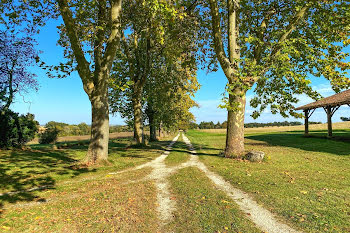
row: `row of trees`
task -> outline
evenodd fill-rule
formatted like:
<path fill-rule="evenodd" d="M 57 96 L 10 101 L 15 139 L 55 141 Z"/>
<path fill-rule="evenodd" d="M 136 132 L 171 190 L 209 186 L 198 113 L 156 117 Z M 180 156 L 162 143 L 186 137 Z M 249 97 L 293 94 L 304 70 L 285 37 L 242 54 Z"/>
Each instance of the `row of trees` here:
<path fill-rule="evenodd" d="M 70 124 L 59 122 L 51 121 L 44 125 L 45 129 L 55 128 L 58 132 L 58 136 L 74 136 L 85 135 L 89 135 L 91 131 L 91 126 L 85 123 L 81 123 L 76 125 L 72 124 Z M 110 133 L 121 132 L 125 132 L 130 131 L 130 127 L 126 126 L 119 125 L 109 126 L 109 131 Z"/>
<path fill-rule="evenodd" d="M 293 106 L 298 100 L 294 94 L 305 94 L 315 99 L 319 97 L 318 91 L 311 88 L 309 76 L 323 77 L 329 80 L 335 91 L 350 87 L 350 82 L 346 72 L 350 67 L 345 49 L 349 45 L 350 25 L 349 1 L 307 1 L 271 0 L 267 1 L 245 0 L 181 0 L 175 1 L 153 0 L 92 0 L 20 1 L 3 0 L 0 7 L 6 8 L 4 21 L 15 24 L 23 21 L 27 25 L 40 25 L 46 17 L 62 18 L 59 43 L 65 50 L 66 62 L 54 67 L 46 67 L 51 71 L 57 70 L 66 75 L 72 71 L 77 70 L 90 101 L 92 110 L 91 139 L 86 160 L 91 163 L 107 159 L 108 153 L 109 110 L 120 113 L 130 121 L 134 128 L 136 141 L 140 142 L 140 127 L 147 120 L 152 127 L 151 133 L 162 124 L 172 126 L 186 125 L 193 116 L 188 111 L 189 107 L 196 106 L 190 97 L 198 88 L 195 74 L 199 66 L 215 72 L 220 65 L 227 79 L 226 93 L 222 107 L 228 111 L 225 157 L 241 156 L 244 152 L 244 120 L 247 90 L 253 88 L 256 95 L 249 104 L 257 110 L 251 115 L 256 119 L 265 109 L 270 108 L 273 113 L 279 113 L 283 116 L 302 116 L 295 112 Z"/>
<path fill-rule="evenodd" d="M 343 121 L 350 121 L 350 117 L 341 117 L 339 118 Z"/>

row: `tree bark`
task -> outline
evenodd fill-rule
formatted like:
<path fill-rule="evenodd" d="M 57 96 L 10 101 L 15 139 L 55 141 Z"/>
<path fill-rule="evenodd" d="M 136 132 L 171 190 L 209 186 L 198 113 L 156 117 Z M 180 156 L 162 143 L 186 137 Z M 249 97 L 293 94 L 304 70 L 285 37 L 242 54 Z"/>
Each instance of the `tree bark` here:
<path fill-rule="evenodd" d="M 150 141 L 157 141 L 156 128 L 156 127 L 153 114 L 155 113 L 151 113 L 149 116 L 149 120 L 150 134 Z"/>
<path fill-rule="evenodd" d="M 244 91 L 237 90 L 235 93 L 235 96 L 231 94 L 229 96 L 229 104 L 236 103 L 240 104 L 234 109 L 229 108 L 228 113 L 227 123 L 226 146 L 224 154 L 225 154 L 225 157 L 241 157 L 244 153 L 244 119 L 246 99 L 246 95 Z"/>
<path fill-rule="evenodd" d="M 155 120 L 155 116 L 156 112 L 153 109 L 151 101 L 149 101 L 148 104 L 146 111 L 146 112 L 148 119 L 149 123 L 150 137 L 150 141 L 157 141 L 156 124 Z"/>
<path fill-rule="evenodd" d="M 134 90 L 133 99 L 132 97 L 134 116 L 134 134 L 137 145 L 142 143 L 142 128 L 141 130 L 142 124 L 142 105 L 141 101 L 142 95 L 142 90 L 139 90 L 142 88 L 139 88 L 135 87 Z"/>
<path fill-rule="evenodd" d="M 106 161 L 108 158 L 108 152 L 109 130 L 109 117 L 108 96 L 107 89 L 106 87 L 102 94 L 97 94 L 90 99 L 92 111 L 91 137 L 89 146 L 86 158 L 86 163 L 91 164 L 101 161 Z"/>

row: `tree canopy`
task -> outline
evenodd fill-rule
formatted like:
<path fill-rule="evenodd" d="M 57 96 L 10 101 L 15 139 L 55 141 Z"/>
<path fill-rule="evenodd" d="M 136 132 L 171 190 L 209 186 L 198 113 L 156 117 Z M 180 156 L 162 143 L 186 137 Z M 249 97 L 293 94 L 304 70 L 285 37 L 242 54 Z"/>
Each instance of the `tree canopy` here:
<path fill-rule="evenodd" d="M 209 66 L 214 67 L 219 62 L 228 80 L 227 91 L 223 106 L 228 109 L 228 138 L 226 147 L 227 155 L 244 153 L 243 134 L 245 100 L 246 91 L 253 88 L 256 96 L 249 103 L 256 109 L 252 115 L 256 119 L 265 109 L 270 108 L 273 113 L 279 113 L 283 116 L 300 116 L 294 110 L 293 105 L 298 102 L 297 94 L 305 94 L 313 98 L 319 98 L 317 91 L 312 89 L 310 77 L 323 77 L 329 80 L 334 90 L 338 91 L 349 87 L 350 83 L 347 71 L 350 67 L 346 59 L 349 55 L 345 49 L 349 44 L 350 20 L 349 13 L 350 1 L 286 1 L 230 0 L 226 1 L 216 0 L 196 1 L 198 7 L 192 7 L 195 15 L 202 26 L 201 30 L 207 41 L 205 48 L 210 59 Z"/>

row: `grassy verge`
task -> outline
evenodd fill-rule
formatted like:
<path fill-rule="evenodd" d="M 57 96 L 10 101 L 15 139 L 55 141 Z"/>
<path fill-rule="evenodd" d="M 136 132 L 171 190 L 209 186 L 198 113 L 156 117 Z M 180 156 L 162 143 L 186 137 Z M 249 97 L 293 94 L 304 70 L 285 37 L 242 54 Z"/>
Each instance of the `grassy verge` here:
<path fill-rule="evenodd" d="M 151 182 L 129 183 L 125 183 L 126 180 L 143 178 L 148 171 L 139 171 L 134 174 L 124 174 L 117 177 L 108 177 L 101 179 L 80 183 L 73 183 L 53 191 L 45 192 L 46 202 L 27 203 L 27 205 L 17 205 L 5 210 L 0 219 L 0 231 L 5 232 L 156 232 L 158 228 L 156 212 L 155 208 L 156 198 L 155 189 Z"/>
<path fill-rule="evenodd" d="M 29 149 L 25 150 L 0 151 L 0 193 L 23 191 L 13 195 L 4 195 L 0 196 L 0 207 L 11 203 L 31 201 L 35 199 L 46 191 L 44 190 L 34 192 L 27 190 L 38 187 L 56 188 L 62 183 L 69 180 L 75 180 L 84 179 L 87 177 L 99 177 L 111 171 L 116 171 L 135 166 L 149 161 L 160 155 L 163 149 L 170 141 L 151 142 L 148 146 L 137 147 L 132 144 L 131 137 L 111 140 L 109 146 L 109 162 L 103 165 L 92 167 L 85 167 L 80 165 L 79 161 L 85 157 L 88 145 L 87 141 L 64 143 L 57 143 L 58 150 L 53 150 L 51 145 L 31 145 Z"/>
<path fill-rule="evenodd" d="M 303 138 L 301 132 L 256 133 L 246 136 L 246 149 L 264 151 L 268 160 L 262 163 L 253 163 L 228 159 L 218 156 L 225 146 L 225 133 L 209 133 L 197 131 L 188 131 L 188 137 L 196 148 L 201 160 L 211 169 L 222 176 L 236 187 L 249 193 L 261 204 L 297 228 L 309 232 L 350 232 L 350 226 L 350 147 L 350 143 L 316 138 Z"/>
<path fill-rule="evenodd" d="M 178 140 L 174 145 L 170 153 L 166 158 L 165 160 L 165 164 L 168 166 L 173 166 L 178 165 L 185 162 L 189 159 L 189 155 L 187 152 L 187 146 L 183 141 L 181 135 Z"/>
<path fill-rule="evenodd" d="M 226 196 L 223 192 L 216 190 L 207 177 L 196 168 L 186 168 L 181 170 L 170 178 L 172 192 L 177 203 L 177 210 L 175 213 L 175 219 L 165 227 L 170 232 L 259 232 L 247 218 L 241 217 L 244 215 L 238 208 L 234 202 Z"/>

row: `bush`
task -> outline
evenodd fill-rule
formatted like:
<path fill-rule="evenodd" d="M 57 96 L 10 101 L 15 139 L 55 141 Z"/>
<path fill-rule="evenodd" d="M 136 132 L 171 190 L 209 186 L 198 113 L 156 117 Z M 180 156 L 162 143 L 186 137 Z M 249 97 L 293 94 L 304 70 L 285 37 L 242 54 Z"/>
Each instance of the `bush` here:
<path fill-rule="evenodd" d="M 34 114 L 20 115 L 19 114 L 10 110 L 0 110 L 0 148 L 19 147 L 23 146 L 26 143 L 34 138 L 36 133 L 38 129 L 38 122 L 34 120 Z"/>
<path fill-rule="evenodd" d="M 55 127 L 50 127 L 52 128 L 47 128 L 44 132 L 39 135 L 39 143 L 42 144 L 48 144 L 53 143 L 57 141 L 58 133 L 59 135 L 59 130 Z"/>

